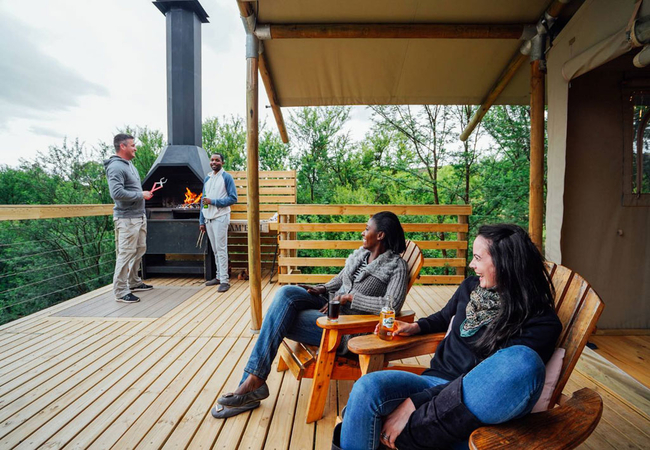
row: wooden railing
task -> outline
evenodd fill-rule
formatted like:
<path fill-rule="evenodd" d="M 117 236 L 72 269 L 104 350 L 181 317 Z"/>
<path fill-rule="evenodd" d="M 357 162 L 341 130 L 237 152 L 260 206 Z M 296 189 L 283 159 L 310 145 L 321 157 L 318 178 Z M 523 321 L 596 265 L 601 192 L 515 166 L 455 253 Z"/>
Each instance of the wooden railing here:
<path fill-rule="evenodd" d="M 468 219 L 472 212 L 472 205 L 280 205 L 278 230 L 279 246 L 279 283 L 322 283 L 330 280 L 334 275 L 326 274 L 300 274 L 301 267 L 343 267 L 347 258 L 317 257 L 298 256 L 298 250 L 317 250 L 340 249 L 353 251 L 361 246 L 361 240 L 316 240 L 300 239 L 300 233 L 311 232 L 362 232 L 365 228 L 365 223 L 299 223 L 297 219 L 298 215 L 323 216 L 368 216 L 383 211 L 391 211 L 400 216 L 426 216 L 447 219 L 441 223 L 433 223 L 425 222 L 411 223 L 405 220 L 401 223 L 408 238 L 410 233 L 427 233 L 428 240 L 413 240 L 425 253 L 424 267 L 445 267 L 455 273 L 446 275 L 421 275 L 415 283 L 426 284 L 459 284 L 464 280 L 468 245 L 467 241 Z M 426 257 L 427 250 L 449 250 L 455 255 L 446 257 Z M 436 233 L 444 232 L 445 240 L 441 240 Z M 453 222 L 448 223 L 450 217 Z"/>
<path fill-rule="evenodd" d="M 260 219 L 265 221 L 277 213 L 279 204 L 295 204 L 297 196 L 296 170 L 287 171 L 259 171 L 260 211 Z M 230 232 L 229 237 L 228 248 L 230 265 L 235 270 L 248 269 L 248 238 L 246 233 L 238 233 Z M 228 172 L 233 176 L 237 190 L 238 196 L 238 203 L 231 206 L 231 220 L 247 220 L 247 173 L 243 171 Z M 273 261 L 277 256 L 277 232 L 275 227 L 271 226 L 269 232 L 261 232 L 261 261 L 263 269 L 269 269 L 273 265 Z"/>
<path fill-rule="evenodd" d="M 76 204 L 74 205 L 0 205 L 0 221 L 17 220 L 48 219 L 76 217 L 99 216 L 112 215 L 114 204 Z"/>
<path fill-rule="evenodd" d="M 296 172 L 294 169 L 289 171 L 259 171 L 260 209 L 260 219 L 264 220 L 269 218 L 278 212 L 278 204 L 295 204 L 297 195 Z M 247 219 L 247 173 L 244 171 L 233 171 L 229 173 L 233 176 L 237 190 L 238 196 L 238 200 L 237 204 L 231 206 L 231 220 L 243 220 Z"/>

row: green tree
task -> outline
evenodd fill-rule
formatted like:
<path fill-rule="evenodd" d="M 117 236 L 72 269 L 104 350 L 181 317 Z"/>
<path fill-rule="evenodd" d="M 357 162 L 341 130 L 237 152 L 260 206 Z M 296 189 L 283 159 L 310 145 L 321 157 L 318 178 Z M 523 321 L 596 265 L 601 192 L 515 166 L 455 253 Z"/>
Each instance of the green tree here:
<path fill-rule="evenodd" d="M 474 207 L 474 224 L 504 222 L 517 223 L 525 229 L 528 229 L 529 171 L 530 137 L 530 109 L 526 106 L 497 106 L 490 109 L 483 121 L 484 129 L 492 139 L 493 144 L 477 169 L 476 188 Z"/>
<path fill-rule="evenodd" d="M 264 125 L 261 130 L 259 141 L 259 148 L 260 170 L 286 170 L 289 168 L 290 146 L 283 143 L 279 134 L 275 132 L 267 130 Z"/>
<path fill-rule="evenodd" d="M 220 121 L 217 117 L 205 119 L 202 127 L 203 135 L 203 147 L 209 156 L 216 152 L 224 155 L 225 161 L 224 166 L 226 170 L 232 170 L 237 171 L 246 170 L 246 134 L 245 121 L 239 116 L 232 115 L 229 117 L 225 117 Z"/>
<path fill-rule="evenodd" d="M 331 197 L 331 187 L 330 180 L 333 174 L 332 161 L 336 152 L 339 157 L 347 150 L 348 136 L 342 131 L 349 118 L 351 108 L 342 106 L 327 107 L 302 108 L 291 114 L 288 127 L 293 141 L 294 163 L 298 171 L 298 203 L 306 203 L 327 202 Z"/>
<path fill-rule="evenodd" d="M 0 222 L 0 233 L 0 322 L 4 322 L 100 287 L 110 280 L 114 258 L 113 225 L 109 216 L 15 222 Z M 71 143 L 64 139 L 62 146 L 52 146 L 46 153 L 40 153 L 34 162 L 22 161 L 18 169 L 0 168 L 0 204 L 94 204 L 111 202 L 101 160 L 102 149 L 88 150 L 76 140 Z"/>
<path fill-rule="evenodd" d="M 401 162 L 397 167 L 408 172 L 419 182 L 420 186 L 430 191 L 433 197 L 431 203 L 437 204 L 444 203 L 447 199 L 440 190 L 439 181 L 439 170 L 448 160 L 448 152 L 447 145 L 453 130 L 450 107 L 438 105 L 424 105 L 420 107 L 389 105 L 391 106 L 375 106 L 371 107 L 374 113 L 373 117 L 378 127 L 387 128 L 396 132 L 393 140 L 397 147 L 396 151 Z"/>

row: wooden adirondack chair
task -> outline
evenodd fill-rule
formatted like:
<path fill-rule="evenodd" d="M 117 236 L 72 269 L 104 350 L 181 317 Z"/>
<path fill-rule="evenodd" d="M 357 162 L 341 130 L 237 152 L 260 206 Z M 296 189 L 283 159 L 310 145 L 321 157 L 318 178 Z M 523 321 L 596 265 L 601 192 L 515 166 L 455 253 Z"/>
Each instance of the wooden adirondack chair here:
<path fill-rule="evenodd" d="M 318 319 L 317 324 L 324 329 L 323 336 L 319 347 L 311 346 L 287 339 L 284 340 L 279 350 L 279 357 L 278 372 L 290 369 L 297 379 L 308 378 L 313 378 L 308 407 L 306 422 L 310 423 L 318 420 L 322 417 L 327 397 L 330 380 L 357 380 L 362 374 L 358 361 L 336 355 L 336 350 L 345 334 L 367 333 L 373 331 L 379 319 L 377 315 L 341 315 L 336 323 L 327 321 L 325 317 Z M 423 264 L 423 255 L 418 246 L 412 241 L 407 241 L 407 247 L 401 257 L 407 262 L 409 277 L 408 292 L 418 276 Z M 415 315 L 413 311 L 402 311 L 398 319 L 404 321 L 412 322 Z"/>
<path fill-rule="evenodd" d="M 550 405 L 560 405 L 547 411 L 534 414 L 499 425 L 482 427 L 470 436 L 470 449 L 492 449 L 508 447 L 550 449 L 572 449 L 587 439 L 598 423 L 602 413 L 602 400 L 597 393 L 587 388 L 575 392 L 571 398 L 564 396 L 562 392 L 601 314 L 604 304 L 592 288 L 580 275 L 561 265 L 547 263 L 556 293 L 555 304 L 558 315 L 563 325 L 563 330 L 556 345 L 566 350 L 559 379 L 550 401 Z M 405 370 L 420 374 L 428 367 L 400 365 L 389 365 L 389 362 L 414 356 L 433 353 L 445 334 L 441 333 L 432 335 L 397 338 L 392 341 L 382 341 L 374 336 L 362 336 L 351 339 L 349 343 L 350 350 L 359 355 L 363 373 L 389 368 Z"/>

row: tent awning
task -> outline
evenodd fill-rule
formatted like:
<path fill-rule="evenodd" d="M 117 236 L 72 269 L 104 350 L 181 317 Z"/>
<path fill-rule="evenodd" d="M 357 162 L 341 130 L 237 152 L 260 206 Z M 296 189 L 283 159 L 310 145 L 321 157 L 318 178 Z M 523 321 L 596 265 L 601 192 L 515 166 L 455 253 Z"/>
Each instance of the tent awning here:
<path fill-rule="evenodd" d="M 263 47 L 280 106 L 307 106 L 349 104 L 479 104 L 522 43 L 516 39 L 360 39 L 281 39 L 264 41 Z M 479 0 L 442 0 L 433 2 L 429 0 L 336 0 L 304 3 L 300 0 L 266 0 L 254 4 L 258 24 L 379 23 L 424 24 L 535 24 L 549 4 L 549 0 L 497 0 L 486 2 Z M 497 104 L 529 104 L 529 68 L 524 64 L 498 99 Z"/>

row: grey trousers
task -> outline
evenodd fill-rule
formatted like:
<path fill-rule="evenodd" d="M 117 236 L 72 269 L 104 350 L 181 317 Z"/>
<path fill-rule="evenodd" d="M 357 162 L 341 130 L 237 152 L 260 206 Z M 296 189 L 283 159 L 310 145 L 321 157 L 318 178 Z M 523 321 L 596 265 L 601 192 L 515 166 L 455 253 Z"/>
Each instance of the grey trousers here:
<path fill-rule="evenodd" d="M 142 279 L 139 277 L 138 272 L 142 258 L 146 250 L 146 243 L 147 225 L 146 218 L 144 216 L 137 218 L 114 219 L 116 242 L 117 254 L 115 270 L 113 281 L 113 291 L 116 298 L 120 298 L 131 292 L 130 288 L 134 287 L 142 283 Z"/>
<path fill-rule="evenodd" d="M 216 278 L 222 283 L 229 283 L 228 268 L 228 250 L 227 246 L 228 242 L 228 228 L 230 220 L 230 214 L 226 214 L 211 220 L 206 220 L 205 226 L 211 246 L 215 256 L 215 262 L 217 270 Z"/>

